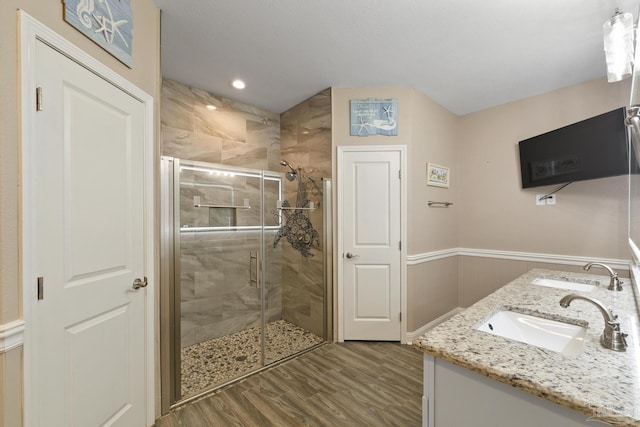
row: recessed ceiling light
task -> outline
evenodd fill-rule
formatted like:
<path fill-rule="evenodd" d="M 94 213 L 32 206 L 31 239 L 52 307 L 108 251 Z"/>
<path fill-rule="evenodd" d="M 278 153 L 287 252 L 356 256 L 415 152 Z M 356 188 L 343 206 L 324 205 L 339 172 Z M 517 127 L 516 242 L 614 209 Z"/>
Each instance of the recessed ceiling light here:
<path fill-rule="evenodd" d="M 212 110 L 216 110 L 217 108 L 213 105 L 210 104 L 206 106 L 207 109 Z"/>
<path fill-rule="evenodd" d="M 237 89 L 244 89 L 245 87 L 245 82 L 239 79 L 237 79 L 232 82 L 232 86 Z"/>

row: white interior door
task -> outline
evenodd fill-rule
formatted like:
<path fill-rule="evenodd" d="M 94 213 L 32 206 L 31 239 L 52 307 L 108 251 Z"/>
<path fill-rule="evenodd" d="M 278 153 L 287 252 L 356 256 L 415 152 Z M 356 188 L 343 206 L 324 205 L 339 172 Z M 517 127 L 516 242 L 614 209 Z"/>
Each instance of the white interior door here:
<path fill-rule="evenodd" d="M 400 174 L 401 166 L 401 155 L 399 150 L 377 150 L 373 151 L 352 151 L 343 153 L 341 165 L 342 175 L 340 203 L 342 204 L 342 280 L 344 340 L 362 340 L 399 341 L 401 337 L 401 194 Z"/>
<path fill-rule="evenodd" d="M 36 81 L 43 91 L 42 108 L 35 116 L 35 143 L 32 149 L 30 168 L 34 168 L 32 191 L 34 210 L 31 214 L 37 251 L 34 270 L 43 283 L 42 299 L 31 306 L 32 334 L 31 382 L 27 385 L 34 411 L 29 414 L 32 424 L 40 426 L 146 426 L 147 395 L 145 288 L 132 289 L 133 279 L 144 277 L 144 171 L 145 111 L 143 103 L 38 40 L 36 44 Z"/>

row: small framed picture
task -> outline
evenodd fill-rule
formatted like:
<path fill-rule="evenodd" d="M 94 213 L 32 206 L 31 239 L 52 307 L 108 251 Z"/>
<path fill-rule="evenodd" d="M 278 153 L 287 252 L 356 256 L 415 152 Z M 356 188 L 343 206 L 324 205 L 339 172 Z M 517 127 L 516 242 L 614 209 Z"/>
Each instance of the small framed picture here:
<path fill-rule="evenodd" d="M 432 163 L 427 163 L 427 185 L 448 188 L 450 180 L 449 172 L 449 168 L 444 166 L 439 165 Z"/>

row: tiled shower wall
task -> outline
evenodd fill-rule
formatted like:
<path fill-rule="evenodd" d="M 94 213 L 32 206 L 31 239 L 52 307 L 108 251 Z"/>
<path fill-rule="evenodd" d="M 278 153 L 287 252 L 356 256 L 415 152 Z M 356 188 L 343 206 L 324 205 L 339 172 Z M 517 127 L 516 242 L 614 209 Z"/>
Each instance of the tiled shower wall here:
<path fill-rule="evenodd" d="M 281 147 L 282 157 L 300 169 L 307 183 L 308 195 L 318 208 L 310 213 L 313 226 L 322 236 L 322 177 L 331 177 L 331 111 L 330 88 L 280 115 L 214 95 L 165 78 L 162 91 L 162 155 L 184 159 L 247 168 L 280 171 Z M 259 321 L 259 292 L 249 284 L 248 252 L 259 244 L 259 231 L 219 231 L 205 233 L 181 232 L 182 317 L 181 321 L 183 346 L 257 325 Z M 324 321 L 323 248 L 313 250 L 314 257 L 307 259 L 294 250 L 283 238 L 275 249 L 272 244 L 276 231 L 267 231 L 266 236 L 267 260 L 266 309 L 268 321 L 282 318 L 323 337 Z M 295 205 L 297 184 L 284 180 L 285 198 Z M 191 201 L 194 194 L 188 195 L 182 216 L 196 220 L 202 213 L 193 211 Z M 215 106 L 217 110 L 206 109 L 207 104 Z"/>
<path fill-rule="evenodd" d="M 225 98 L 214 96 L 204 91 L 187 86 L 172 80 L 164 79 L 162 90 L 162 155 L 185 159 L 256 169 L 280 171 L 280 115 Z M 207 109 L 207 105 L 215 106 L 216 110 Z"/>
<path fill-rule="evenodd" d="M 322 177 L 331 177 L 331 90 L 327 89 L 290 109 L 281 115 L 281 156 L 295 167 L 300 169 L 308 198 L 313 201 L 318 209 L 310 212 L 310 219 L 313 226 L 320 234 L 320 242 L 322 246 L 323 219 L 322 214 Z M 285 243 L 282 250 L 283 258 L 282 276 L 283 280 L 283 318 L 322 337 L 325 321 L 323 269 L 324 263 L 322 247 L 312 250 L 314 257 L 306 258 L 292 248 L 289 244 Z M 285 198 L 295 205 L 297 189 L 297 182 L 285 181 Z"/>
<path fill-rule="evenodd" d="M 170 80 L 164 79 L 162 91 L 162 155 L 229 166 L 280 171 L 280 115 L 227 99 L 214 96 L 206 92 Z M 259 325 L 260 317 L 259 290 L 249 282 L 249 251 L 259 248 L 260 230 L 233 231 L 181 232 L 181 327 L 182 347 Z M 184 187 L 181 209 L 182 226 L 208 225 L 202 222 L 208 220 L 209 210 L 193 208 L 193 195 L 201 196 L 203 205 L 223 202 L 197 185 L 205 179 L 189 177 L 183 171 L 181 178 L 184 182 L 196 184 Z M 281 248 L 270 249 L 268 255 L 267 320 L 280 320 L 282 299 L 280 264 Z M 247 182 L 222 182 L 218 184 L 232 185 L 237 193 L 236 204 L 242 204 L 244 198 L 249 198 L 253 206 L 258 184 Z M 253 212 L 239 211 L 238 225 L 251 225 Z M 275 231 L 269 231 L 266 237 L 268 242 L 272 241 Z M 208 110 L 207 105 L 214 105 L 216 110 Z M 275 203 L 276 198 L 266 197 Z"/>

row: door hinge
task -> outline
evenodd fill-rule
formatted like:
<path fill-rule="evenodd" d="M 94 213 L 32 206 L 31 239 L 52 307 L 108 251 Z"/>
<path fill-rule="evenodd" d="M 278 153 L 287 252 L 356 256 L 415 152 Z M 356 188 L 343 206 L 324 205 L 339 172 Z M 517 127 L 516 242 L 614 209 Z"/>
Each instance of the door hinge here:
<path fill-rule="evenodd" d="M 37 87 L 36 90 L 36 111 L 41 111 L 43 110 L 42 106 L 42 102 L 43 92 L 42 87 Z"/>
<path fill-rule="evenodd" d="M 37 299 L 39 300 L 43 300 L 44 294 L 43 296 L 44 288 L 43 290 L 44 284 L 44 278 L 42 277 L 38 277 L 37 280 Z"/>
<path fill-rule="evenodd" d="M 401 323 L 402 321 L 402 312 L 399 313 L 400 321 Z"/>
<path fill-rule="evenodd" d="M 401 179 L 402 177 L 401 170 L 399 170 L 398 173 L 398 178 Z"/>
<path fill-rule="evenodd" d="M 399 243 L 399 250 L 402 250 L 402 244 L 400 240 Z"/>

